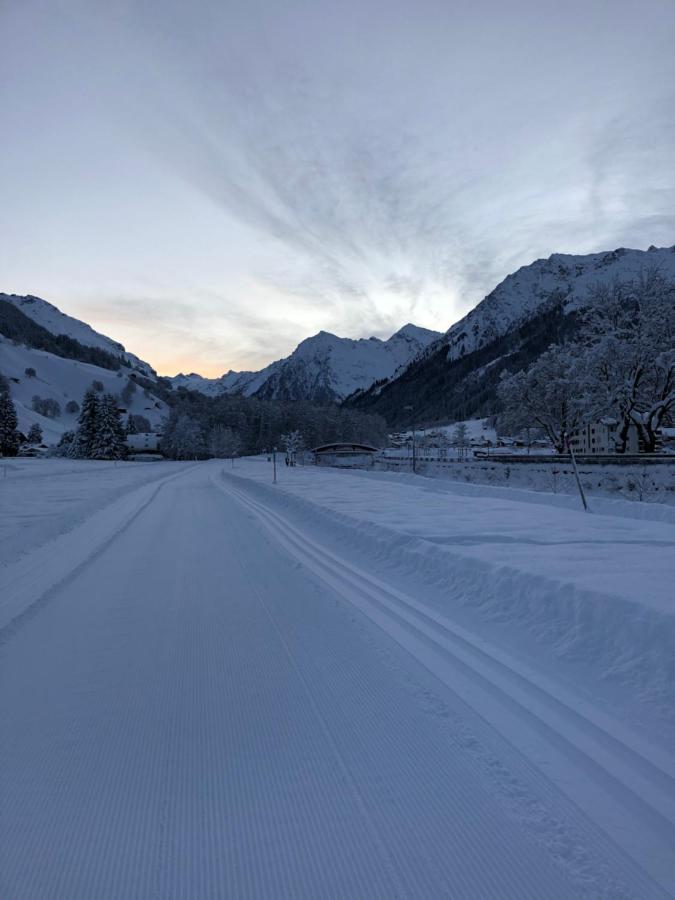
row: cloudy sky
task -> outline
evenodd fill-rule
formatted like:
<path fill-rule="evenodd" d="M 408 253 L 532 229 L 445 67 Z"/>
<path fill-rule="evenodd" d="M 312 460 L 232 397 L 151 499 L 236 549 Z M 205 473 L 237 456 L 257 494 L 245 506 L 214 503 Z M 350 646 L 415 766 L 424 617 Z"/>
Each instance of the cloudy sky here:
<path fill-rule="evenodd" d="M 117 339 L 167 375 L 182 370 L 217 376 L 230 368 L 256 368 L 291 351 L 301 339 L 323 328 L 345 336 L 387 336 L 407 321 L 444 331 L 513 269 L 554 252 L 583 253 L 618 247 L 675 244 L 675 4 L 670 0 L 366 0 L 0 0 L 0 82 L 2 237 L 0 241 L 0 291 L 37 294 Z"/>

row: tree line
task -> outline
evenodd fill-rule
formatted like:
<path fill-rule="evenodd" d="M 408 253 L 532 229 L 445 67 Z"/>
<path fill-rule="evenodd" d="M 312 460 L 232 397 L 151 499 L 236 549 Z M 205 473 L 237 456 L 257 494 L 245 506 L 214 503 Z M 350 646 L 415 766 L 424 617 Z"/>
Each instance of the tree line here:
<path fill-rule="evenodd" d="M 120 404 L 128 405 L 138 385 L 159 395 L 171 408 L 164 424 L 160 448 L 164 456 L 173 459 L 227 458 L 241 454 L 257 453 L 277 447 L 288 451 L 288 435 L 292 435 L 292 451 L 334 441 L 357 441 L 383 446 L 387 439 L 387 425 L 381 417 L 335 406 L 317 406 L 308 402 L 289 403 L 226 395 L 211 397 L 183 389 L 174 391 L 164 379 L 156 383 L 139 376 L 127 384 L 120 395 L 104 394 L 101 382 L 95 381 L 72 411 L 80 410 L 76 430 L 63 433 L 58 448 L 59 452 L 72 458 L 123 459 L 127 453 L 126 438 L 128 434 L 151 430 L 150 422 L 143 416 L 129 414 L 123 421 Z M 22 438 L 17 429 L 16 411 L 12 402 L 7 381 L 0 382 L 0 451 L 4 455 L 16 455 Z M 35 426 L 31 430 L 29 443 L 38 443 L 42 436 Z M 43 414 L 47 411 L 43 402 L 34 396 L 33 408 Z"/>
<path fill-rule="evenodd" d="M 161 447 L 164 456 L 177 459 L 205 458 L 209 456 L 227 457 L 239 454 L 252 454 L 271 450 L 275 447 L 286 449 L 287 435 L 298 433 L 294 443 L 301 439 L 306 448 L 334 441 L 360 441 L 383 447 L 387 440 L 387 425 L 382 417 L 335 406 L 318 406 L 308 402 L 290 402 L 268 401 L 236 395 L 208 396 L 182 389 L 162 395 L 172 408 L 164 429 Z"/>

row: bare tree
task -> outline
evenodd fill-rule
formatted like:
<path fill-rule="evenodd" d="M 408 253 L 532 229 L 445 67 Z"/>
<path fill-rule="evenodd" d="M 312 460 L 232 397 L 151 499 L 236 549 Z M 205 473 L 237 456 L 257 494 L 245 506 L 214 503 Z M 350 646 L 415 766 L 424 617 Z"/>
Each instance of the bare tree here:
<path fill-rule="evenodd" d="M 466 457 L 466 449 L 469 443 L 468 430 L 467 426 L 464 422 L 460 422 L 455 427 L 453 431 L 452 440 L 453 445 L 459 448 L 459 456 L 461 460 Z"/>
<path fill-rule="evenodd" d="M 590 416 L 610 415 L 618 419 L 617 451 L 625 452 L 630 426 L 636 426 L 646 450 L 654 451 L 659 426 L 670 419 L 675 403 L 675 283 L 667 281 L 657 269 L 644 271 L 636 280 L 597 284 L 589 293 L 589 307 L 584 317 L 581 338 L 585 351 L 583 368 L 588 411 Z"/>
<path fill-rule="evenodd" d="M 504 407 L 501 426 L 514 432 L 533 425 L 540 427 L 559 453 L 565 452 L 565 437 L 580 424 L 583 409 L 584 387 L 577 373 L 580 365 L 579 355 L 572 346 L 552 346 L 539 357 L 527 370 L 511 375 L 503 375 L 497 392 Z"/>
<path fill-rule="evenodd" d="M 232 428 L 221 425 L 215 425 L 210 430 L 207 443 L 209 455 L 214 458 L 231 458 L 237 455 L 241 447 L 241 441 L 239 435 Z"/>
<path fill-rule="evenodd" d="M 295 465 L 296 459 L 296 454 L 304 447 L 304 442 L 301 434 L 299 430 L 295 430 L 286 434 L 282 434 L 280 439 L 281 443 L 285 450 L 287 459 L 289 465 Z"/>

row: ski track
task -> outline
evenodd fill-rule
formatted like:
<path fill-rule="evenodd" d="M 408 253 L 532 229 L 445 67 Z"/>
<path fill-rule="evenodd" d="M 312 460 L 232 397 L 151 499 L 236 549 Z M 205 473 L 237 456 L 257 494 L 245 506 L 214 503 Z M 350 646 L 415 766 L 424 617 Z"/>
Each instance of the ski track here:
<path fill-rule="evenodd" d="M 517 748 L 547 770 L 550 777 L 634 859 L 670 892 L 675 887 L 673 857 L 675 842 L 675 760 L 632 735 L 599 710 L 572 696 L 457 626 L 438 613 L 337 556 L 269 508 L 228 484 L 228 489 L 262 521 L 288 551 L 401 644 L 450 687 L 464 686 L 462 693 L 475 710 L 502 731 Z M 637 871 L 638 892 L 655 889 L 642 884 Z"/>
<path fill-rule="evenodd" d="M 31 602 L 5 632 L 0 657 L 0 896 L 9 900 L 88 900 L 102 898 L 455 898 L 459 900 L 553 900 L 571 898 L 667 898 L 674 867 L 666 843 L 673 838 L 672 761 L 572 699 L 417 601 L 348 562 L 221 477 L 221 467 L 203 463 L 167 478 L 132 508 L 127 503 L 65 577 L 59 567 L 48 568 L 41 582 L 30 571 L 13 573 L 16 596 Z M 498 796 L 506 780 L 542 828 L 533 830 Z M 429 714 L 446 703 L 453 716 Z"/>

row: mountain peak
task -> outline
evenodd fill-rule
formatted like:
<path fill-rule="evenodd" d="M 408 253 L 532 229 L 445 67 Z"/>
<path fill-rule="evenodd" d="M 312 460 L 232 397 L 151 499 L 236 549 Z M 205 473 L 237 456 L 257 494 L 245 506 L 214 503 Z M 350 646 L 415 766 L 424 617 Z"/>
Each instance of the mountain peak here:
<path fill-rule="evenodd" d="M 173 380 L 176 387 L 185 386 L 212 395 L 223 393 L 240 393 L 262 399 L 307 400 L 322 403 L 338 402 L 355 391 L 366 389 L 377 380 L 391 377 L 440 335 L 435 332 L 407 323 L 386 341 L 376 337 L 355 339 L 340 337 L 323 329 L 301 341 L 288 357 L 278 360 L 256 373 L 243 373 L 229 372 L 218 379 L 204 379 L 195 374 L 175 376 Z"/>
<path fill-rule="evenodd" d="M 441 333 L 421 327 L 409 322 L 404 325 L 400 328 L 391 336 L 390 340 L 399 337 L 416 340 L 426 344 L 441 336 Z"/>

